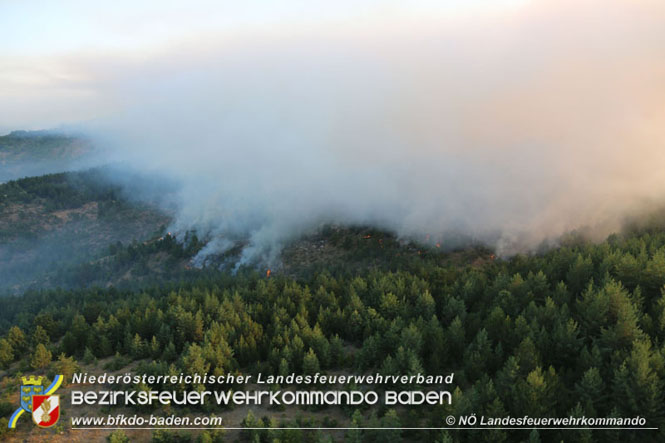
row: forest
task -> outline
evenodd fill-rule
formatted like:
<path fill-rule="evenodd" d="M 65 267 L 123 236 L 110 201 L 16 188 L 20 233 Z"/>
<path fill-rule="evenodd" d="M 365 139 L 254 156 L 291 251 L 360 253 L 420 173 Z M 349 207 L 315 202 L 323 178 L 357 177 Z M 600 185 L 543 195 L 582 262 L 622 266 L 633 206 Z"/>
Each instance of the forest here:
<path fill-rule="evenodd" d="M 368 441 L 553 441 L 663 441 L 665 360 L 665 229 L 653 222 L 629 227 L 597 244 L 571 233 L 558 246 L 538 253 L 499 258 L 484 249 L 442 252 L 428 245 L 401 245 L 387 233 L 357 229 L 323 231 L 321 235 L 364 258 L 366 266 L 350 265 L 343 259 L 296 274 L 241 268 L 237 273 L 212 269 L 195 272 L 177 281 L 157 281 L 139 288 L 81 286 L 77 289 L 34 290 L 0 299 L 0 361 L 4 374 L 2 411 L 12 410 L 9 400 L 22 373 L 71 374 L 83 367 L 151 374 L 312 374 L 317 373 L 456 374 L 452 404 L 432 407 L 342 407 L 342 416 L 337 417 L 340 407 L 289 409 L 290 421 L 247 412 L 242 426 L 254 428 L 234 436 L 216 432 L 153 431 L 153 441 Z M 649 427 L 660 427 L 660 431 L 572 430 L 382 430 L 362 428 L 442 428 L 447 415 L 473 414 L 491 417 L 519 416 L 590 417 L 644 417 Z M 143 246 L 112 245 L 113 252 L 127 261 L 135 260 L 150 247 L 189 258 L 199 246 L 199 239 L 178 242 L 168 236 Z M 347 431 L 279 430 L 296 424 L 301 427 L 350 427 Z M 110 441 L 126 441 L 122 430 L 109 435 Z M 6 430 L 6 418 L 0 418 L 0 429 Z M 157 389 L 161 386 L 136 386 L 140 389 Z M 178 389 L 205 389 L 198 385 Z"/>

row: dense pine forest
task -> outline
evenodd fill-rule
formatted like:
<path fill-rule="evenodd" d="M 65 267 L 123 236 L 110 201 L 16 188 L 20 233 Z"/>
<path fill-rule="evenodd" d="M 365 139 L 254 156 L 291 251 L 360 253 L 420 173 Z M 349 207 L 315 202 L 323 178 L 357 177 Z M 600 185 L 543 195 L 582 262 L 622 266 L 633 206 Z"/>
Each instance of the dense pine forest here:
<path fill-rule="evenodd" d="M 559 246 L 536 254 L 499 258 L 481 247 L 443 252 L 432 246 L 400 242 L 389 234 L 365 228 L 325 228 L 318 239 L 337 246 L 342 253 L 330 258 L 328 266 L 313 265 L 296 274 L 286 267 L 267 276 L 264 269 L 242 268 L 236 272 L 212 269 L 197 270 L 170 281 L 156 280 L 139 288 L 96 287 L 83 284 L 79 289 L 34 290 L 0 299 L 0 363 L 4 371 L 2 417 L 8 416 L 18 378 L 24 373 L 69 374 L 81 368 L 154 374 L 206 373 L 219 375 L 233 373 L 299 374 L 328 373 L 441 374 L 456 373 L 452 405 L 430 407 L 336 407 L 290 410 L 291 421 L 243 411 L 243 426 L 264 429 L 226 435 L 216 432 L 154 431 L 154 441 L 326 441 L 330 438 L 352 442 L 369 441 L 663 441 L 665 360 L 665 230 L 654 221 L 628 228 L 600 243 L 591 243 L 571 233 Z M 362 430 L 377 427 L 445 427 L 444 417 L 471 413 L 493 417 L 517 416 L 642 417 L 661 431 L 557 430 L 424 431 L 404 430 Z M 196 236 L 178 240 L 167 234 L 150 242 L 109 245 L 118 262 L 131 263 L 158 252 L 169 257 L 173 264 L 193 256 L 201 245 Z M 295 423 L 302 427 L 350 427 L 355 429 L 337 432 L 277 430 Z M 116 430 L 110 441 L 123 441 L 124 433 Z M 353 253 L 357 261 L 349 261 L 344 251 Z M 200 386 L 182 386 L 178 389 L 204 389 Z M 0 429 L 6 429 L 6 418 L 1 418 Z M 157 389 L 161 386 L 138 386 L 142 389 Z"/>

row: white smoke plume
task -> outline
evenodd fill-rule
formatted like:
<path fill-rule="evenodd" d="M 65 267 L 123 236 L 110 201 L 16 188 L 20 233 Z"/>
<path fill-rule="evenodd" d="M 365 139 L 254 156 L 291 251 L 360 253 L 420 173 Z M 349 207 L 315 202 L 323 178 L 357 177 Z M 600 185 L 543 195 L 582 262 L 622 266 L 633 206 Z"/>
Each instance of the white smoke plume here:
<path fill-rule="evenodd" d="M 585 228 L 600 237 L 617 228 L 624 216 L 661 204 L 665 194 L 665 5 L 662 1 L 609 1 L 537 1 L 504 11 L 415 20 L 394 17 L 254 30 L 228 37 L 211 34 L 206 41 L 185 42 L 146 58 L 85 56 L 71 61 L 90 81 L 104 103 L 112 103 L 115 109 L 89 127 L 101 143 L 136 168 L 157 171 L 180 182 L 174 231 L 194 230 L 212 240 L 203 255 L 223 251 L 239 238 L 247 241 L 242 260 L 274 260 L 284 243 L 325 223 L 372 224 L 404 236 L 429 234 L 437 239 L 456 232 L 488 243 L 504 255 L 528 249 L 571 230 Z"/>

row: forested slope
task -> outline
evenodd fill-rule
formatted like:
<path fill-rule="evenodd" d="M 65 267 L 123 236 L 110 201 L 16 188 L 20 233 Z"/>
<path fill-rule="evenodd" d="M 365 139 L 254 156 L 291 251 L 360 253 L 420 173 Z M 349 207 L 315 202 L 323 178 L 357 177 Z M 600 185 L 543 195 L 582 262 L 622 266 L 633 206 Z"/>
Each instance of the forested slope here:
<path fill-rule="evenodd" d="M 86 274 L 85 265 L 108 254 L 109 245 L 119 242 L 126 245 L 147 240 L 158 235 L 169 220 L 168 215 L 150 205 L 128 200 L 120 187 L 110 182 L 105 171 L 97 169 L 80 172 L 60 173 L 22 179 L 0 184 L 0 292 L 20 293 L 28 288 L 67 287 L 84 286 L 94 281 L 103 286 L 113 278 L 102 281 L 103 276 Z M 117 280 L 121 274 L 113 276 Z"/>
<path fill-rule="evenodd" d="M 217 374 L 241 371 L 251 373 L 369 372 L 446 374 L 454 371 L 456 389 L 451 407 L 358 410 L 344 409 L 339 425 L 378 426 L 398 423 L 405 427 L 441 427 L 447 414 L 475 413 L 493 417 L 528 416 L 646 417 L 648 425 L 662 428 L 665 369 L 665 229 L 642 228 L 615 235 L 597 245 L 573 238 L 545 254 L 463 262 L 452 260 L 453 253 L 426 258 L 403 256 L 401 270 L 316 271 L 296 277 L 244 270 L 235 275 L 219 273 L 186 283 L 155 287 L 137 292 L 116 290 L 42 291 L 0 300 L 0 317 L 4 334 L 0 342 L 0 360 L 10 378 L 27 371 L 49 371 L 112 357 L 110 366 L 118 370 L 133 361 L 139 362 L 138 373 L 207 372 Z M 530 431 L 514 430 L 429 432 L 404 430 L 390 433 L 395 439 L 431 441 L 513 441 L 539 437 L 543 441 L 662 441 L 663 434 L 627 431 Z M 370 431 L 349 431 L 347 437 L 371 441 L 383 441 L 388 433 Z M 239 436 L 250 439 L 256 433 L 263 442 L 282 435 L 268 429 Z M 251 416 L 243 422 L 278 427 L 278 422 Z M 311 441 L 315 433 L 292 432 L 293 441 Z M 3 396 L 11 395 L 15 386 L 10 383 Z M 321 426 L 319 418 L 309 424 Z M 312 411 L 299 411 L 304 418 Z M 47 356 L 35 360 L 35 353 Z"/>

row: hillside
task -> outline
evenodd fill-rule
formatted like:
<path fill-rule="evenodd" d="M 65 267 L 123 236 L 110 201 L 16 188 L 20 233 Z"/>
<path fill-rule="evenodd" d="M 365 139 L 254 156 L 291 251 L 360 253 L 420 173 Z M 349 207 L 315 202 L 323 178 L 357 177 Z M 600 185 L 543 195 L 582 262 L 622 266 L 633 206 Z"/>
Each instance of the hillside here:
<path fill-rule="evenodd" d="M 0 300 L 0 324 L 5 332 L 0 342 L 0 362 L 5 366 L 3 400 L 12 405 L 18 375 L 29 371 L 51 373 L 73 371 L 77 365 L 89 372 L 118 371 L 152 374 L 173 373 L 333 373 L 437 374 L 455 372 L 455 390 L 452 406 L 357 409 L 350 407 L 266 409 L 246 407 L 215 410 L 227 419 L 226 426 L 265 427 L 265 431 L 229 432 L 226 437 L 243 441 L 268 441 L 282 434 L 273 428 L 298 424 L 303 426 L 362 427 L 440 427 L 443 417 L 473 412 L 490 416 L 586 416 L 645 417 L 649 425 L 662 428 L 665 369 L 665 294 L 665 230 L 653 228 L 630 231 L 595 245 L 573 237 L 560 247 L 538 256 L 517 256 L 509 260 L 478 257 L 470 263 L 455 257 L 460 253 L 404 254 L 394 261 L 398 271 L 354 267 L 315 271 L 295 278 L 285 274 L 269 275 L 252 269 L 202 276 L 196 281 L 158 285 L 138 291 L 110 289 L 104 290 L 39 291 Z M 605 441 L 620 434 L 622 441 L 659 441 L 658 430 L 635 434 L 628 431 L 536 431 L 503 429 L 491 433 L 492 441 L 524 441 L 535 436 L 544 441 Z M 393 439 L 408 441 L 477 441 L 470 432 L 409 431 L 393 431 Z M 51 435 L 61 440 L 106 435 L 97 431 L 73 431 L 64 426 Z M 191 440 L 201 433 L 154 431 L 155 441 Z M 40 432 L 28 424 L 20 426 L 13 438 L 24 439 Z M 318 433 L 294 430 L 291 441 L 311 441 Z M 386 433 L 360 431 L 363 441 L 375 441 Z M 182 413 L 204 415 L 210 411 L 189 406 Z M 46 361 L 33 358 L 38 347 L 45 349 Z M 148 438 L 146 431 L 128 431 L 127 435 Z M 379 260 L 381 247 L 368 254 Z M 338 439 L 353 432 L 331 432 Z M 169 410 L 156 408 L 151 413 L 168 414 Z M 358 244 L 369 239 L 366 234 L 357 237 Z M 153 244 L 170 244 L 169 237 Z"/>
<path fill-rule="evenodd" d="M 389 434 L 391 441 L 476 441 L 474 434 L 456 430 L 376 430 L 383 427 L 438 428 L 447 415 L 594 417 L 642 417 L 659 430 L 641 434 L 610 430 L 538 431 L 502 429 L 483 434 L 492 441 L 607 441 L 615 437 L 625 441 L 661 441 L 665 388 L 665 231 L 662 211 L 643 218 L 598 244 L 573 233 L 561 239 L 558 246 L 532 254 L 498 259 L 489 248 L 478 245 L 452 250 L 423 238 L 405 239 L 368 226 L 326 226 L 286 245 L 274 269 L 236 265 L 244 243 L 195 267 L 196 257 L 208 240 L 190 232 L 177 235 L 165 231 L 172 218 L 155 207 L 129 199 L 125 190 L 108 179 L 108 170 L 95 169 L 27 178 L 0 185 L 0 269 L 4 291 L 14 294 L 0 298 L 0 411 L 0 433 L 6 429 L 5 417 L 17 402 L 16 388 L 22 374 L 70 374 L 75 371 L 151 374 L 182 373 L 241 374 L 455 374 L 454 404 L 431 407 L 294 407 L 174 408 L 188 417 L 219 413 L 227 427 L 260 429 L 217 431 L 122 430 L 130 438 L 159 441 L 268 441 L 285 436 L 280 427 L 370 428 L 366 430 L 292 431 L 288 441 L 325 441 L 326 433 L 336 441 L 382 441 Z M 110 430 L 71 430 L 67 420 L 47 432 L 54 441 L 106 439 Z M 5 436 L 10 442 L 42 438 L 44 433 L 26 422 Z M 105 415 L 107 409 L 72 407 L 67 396 L 73 385 L 61 389 L 67 414 Z M 117 413 L 169 415 L 173 408 L 114 408 Z M 178 389 L 218 389 L 232 386 L 186 385 Z M 409 384 L 374 389 L 420 389 Z"/>
<path fill-rule="evenodd" d="M 76 169 L 89 163 L 94 150 L 92 142 L 81 136 L 71 135 L 56 131 L 14 131 L 9 134 L 0 137 L 0 183 L 19 178 L 59 172 L 72 169 Z"/>
<path fill-rule="evenodd" d="M 62 271 L 108 254 L 109 245 L 119 242 L 129 244 L 133 241 L 143 241 L 154 236 L 169 220 L 168 216 L 148 205 L 126 201 L 119 187 L 110 184 L 101 170 L 93 170 L 85 172 L 62 173 L 11 181 L 0 185 L 0 282 L 0 291 L 9 290 L 14 293 L 19 293 L 29 287 L 76 286 L 76 282 L 68 282 Z"/>
<path fill-rule="evenodd" d="M 222 255 L 209 257 L 205 262 L 196 264 L 195 256 L 207 242 L 191 231 L 178 238 L 165 231 L 171 220 L 171 216 L 155 206 L 126 198 L 130 191 L 110 181 L 110 172 L 103 168 L 78 172 L 62 173 L 21 179 L 0 184 L 0 291 L 18 294 L 30 288 L 81 288 L 95 286 L 139 287 L 147 284 L 188 279 L 235 269 L 243 246 L 242 241 Z M 306 235 L 287 244 L 273 266 L 272 273 L 297 277 L 324 270 L 345 273 L 374 269 L 396 270 L 431 262 L 441 263 L 451 261 L 466 263 L 489 259 L 491 251 L 480 246 L 458 250 L 454 253 L 443 253 L 440 247 L 425 239 L 406 240 L 370 227 L 324 226 L 317 232 Z M 268 272 L 264 264 L 261 272 Z"/>

